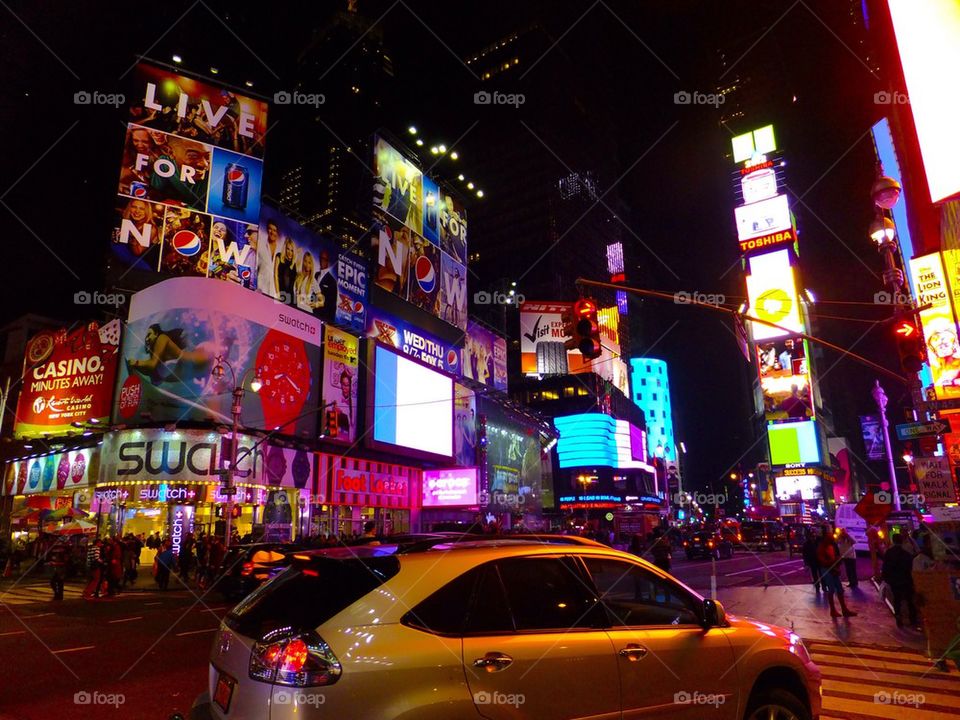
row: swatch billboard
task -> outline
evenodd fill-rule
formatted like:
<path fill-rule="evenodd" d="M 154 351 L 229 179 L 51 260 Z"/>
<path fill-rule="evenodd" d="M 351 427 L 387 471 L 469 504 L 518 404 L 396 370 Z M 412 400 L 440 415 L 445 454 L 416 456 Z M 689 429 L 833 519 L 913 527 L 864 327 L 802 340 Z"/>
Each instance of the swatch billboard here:
<path fill-rule="evenodd" d="M 211 283 L 201 278 L 173 278 L 140 291 L 132 297 L 117 383 L 113 417 L 117 423 L 200 421 L 232 423 L 231 408 L 234 377 L 228 368 L 219 378 L 212 372 L 219 356 L 228 362 L 236 376 L 236 382 L 245 384 L 242 412 L 242 426 L 271 430 L 280 428 L 283 433 L 314 437 L 316 428 L 316 408 L 319 401 L 322 323 L 313 316 L 226 283 Z M 249 389 L 249 381 L 259 374 L 263 384 L 258 394 Z"/>
<path fill-rule="evenodd" d="M 136 98 L 129 109 L 115 208 L 112 251 L 120 266 L 177 275 L 196 275 L 219 278 L 252 288 L 256 265 L 256 227 L 259 219 L 262 176 L 263 141 L 267 130 L 267 103 L 154 66 L 139 64 L 134 71 Z"/>
<path fill-rule="evenodd" d="M 375 142 L 374 163 L 374 207 L 373 252 L 376 258 L 373 282 L 382 289 L 464 331 L 467 323 L 467 227 L 466 212 L 459 200 L 422 174 L 419 168 L 385 140 L 378 137 Z"/>
<path fill-rule="evenodd" d="M 121 334 L 121 322 L 117 318 L 102 326 L 94 321 L 74 330 L 42 331 L 27 342 L 21 388 L 14 423 L 14 436 L 18 438 L 33 437 L 46 433 L 57 435 L 71 430 L 74 422 L 105 422 L 109 420 Z"/>

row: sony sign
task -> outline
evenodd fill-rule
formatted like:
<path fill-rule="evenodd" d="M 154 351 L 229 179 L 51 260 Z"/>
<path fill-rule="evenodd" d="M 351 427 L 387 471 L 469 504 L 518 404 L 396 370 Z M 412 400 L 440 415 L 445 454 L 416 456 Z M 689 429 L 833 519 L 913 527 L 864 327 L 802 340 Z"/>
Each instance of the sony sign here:
<path fill-rule="evenodd" d="M 188 430 L 168 432 L 161 429 L 121 431 L 107 434 L 104 440 L 99 480 L 100 484 L 123 480 L 143 480 L 184 483 L 218 479 L 229 464 L 229 442 L 224 453 L 223 437 L 215 432 Z M 256 439 L 241 435 L 237 473 L 238 478 L 249 482 L 258 480 L 262 473 L 262 457 L 259 448 L 252 450 Z"/>

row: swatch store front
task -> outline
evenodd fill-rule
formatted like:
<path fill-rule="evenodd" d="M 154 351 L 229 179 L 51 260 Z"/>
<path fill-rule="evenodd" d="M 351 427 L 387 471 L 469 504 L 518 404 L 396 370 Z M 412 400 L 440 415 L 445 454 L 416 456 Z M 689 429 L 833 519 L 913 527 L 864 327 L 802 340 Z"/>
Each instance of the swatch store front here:
<path fill-rule="evenodd" d="M 188 430 L 137 429 L 107 433 L 102 446 L 99 481 L 92 493 L 91 510 L 106 531 L 149 535 L 155 532 L 163 536 L 177 537 L 189 532 L 222 533 L 228 497 L 223 494 L 224 472 L 231 456 L 229 436 L 214 431 Z M 313 454 L 306 451 L 265 444 L 257 445 L 255 437 L 240 435 L 232 524 L 242 537 L 249 533 L 269 539 L 287 540 L 305 533 L 309 523 L 308 515 L 315 491 Z"/>

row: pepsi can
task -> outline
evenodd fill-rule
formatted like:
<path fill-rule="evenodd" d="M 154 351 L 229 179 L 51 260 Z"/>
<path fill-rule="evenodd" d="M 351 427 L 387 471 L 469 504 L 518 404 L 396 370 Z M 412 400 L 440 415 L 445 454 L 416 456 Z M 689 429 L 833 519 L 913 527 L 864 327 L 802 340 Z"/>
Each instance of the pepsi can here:
<path fill-rule="evenodd" d="M 244 166 L 234 163 L 229 163 L 225 166 L 223 183 L 222 202 L 224 206 L 239 210 L 246 209 L 249 180 L 249 175 L 247 170 Z"/>
<path fill-rule="evenodd" d="M 136 198 L 143 199 L 147 197 L 149 188 L 146 183 L 138 181 L 133 181 L 130 185 L 130 195 Z"/>

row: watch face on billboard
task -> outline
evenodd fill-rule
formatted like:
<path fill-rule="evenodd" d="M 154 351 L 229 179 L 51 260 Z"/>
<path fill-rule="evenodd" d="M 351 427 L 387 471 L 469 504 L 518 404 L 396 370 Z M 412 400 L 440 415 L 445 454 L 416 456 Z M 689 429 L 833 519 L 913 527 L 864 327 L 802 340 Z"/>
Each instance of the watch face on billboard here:
<path fill-rule="evenodd" d="M 752 203 L 735 208 L 735 214 L 739 241 L 747 240 L 790 228 L 791 220 L 787 195 L 778 195 L 770 199 Z"/>
<path fill-rule="evenodd" d="M 800 313 L 794 270 L 790 263 L 789 253 L 786 249 L 751 257 L 749 261 L 750 274 L 746 279 L 750 314 L 780 327 L 775 327 L 751 321 L 751 332 L 755 341 L 767 340 L 805 332 Z"/>

